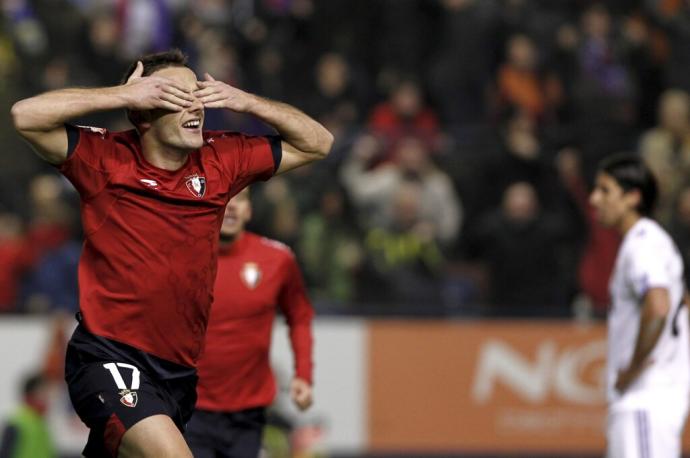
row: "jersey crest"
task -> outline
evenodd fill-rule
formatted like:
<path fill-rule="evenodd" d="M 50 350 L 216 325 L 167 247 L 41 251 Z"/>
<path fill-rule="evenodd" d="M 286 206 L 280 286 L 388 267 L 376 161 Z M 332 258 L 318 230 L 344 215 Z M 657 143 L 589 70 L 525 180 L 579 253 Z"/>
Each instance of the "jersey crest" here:
<path fill-rule="evenodd" d="M 260 282 L 262 278 L 262 273 L 257 263 L 250 262 L 244 263 L 244 265 L 240 273 L 241 278 L 243 282 L 248 288 L 253 290 L 257 287 Z"/>
<path fill-rule="evenodd" d="M 186 185 L 188 190 L 196 197 L 201 198 L 205 195 L 206 187 L 206 181 L 205 177 L 201 177 L 195 174 L 186 178 Z"/>
<path fill-rule="evenodd" d="M 124 405 L 131 408 L 136 407 L 138 399 L 137 391 L 132 391 L 127 389 L 123 389 L 118 393 L 121 395 L 120 402 Z"/>

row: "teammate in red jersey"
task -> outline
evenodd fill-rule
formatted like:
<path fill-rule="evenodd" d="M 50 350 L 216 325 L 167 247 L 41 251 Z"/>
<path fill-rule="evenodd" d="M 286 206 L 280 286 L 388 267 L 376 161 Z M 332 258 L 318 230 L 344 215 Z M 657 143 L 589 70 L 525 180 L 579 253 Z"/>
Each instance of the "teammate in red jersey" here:
<path fill-rule="evenodd" d="M 323 126 L 293 107 L 252 95 L 207 76 L 201 82 L 186 64 L 186 57 L 178 50 L 146 56 L 132 65 L 122 85 L 104 88 L 80 88 L 56 90 L 17 102 L 12 108 L 13 125 L 41 157 L 58 168 L 80 192 L 85 241 L 79 268 L 80 298 L 79 324 L 67 348 L 66 377 L 74 408 L 91 430 L 84 456 L 191 457 L 181 432 L 195 403 L 196 361 L 202 349 L 216 270 L 218 235 L 227 201 L 248 184 L 325 157 L 334 138 Z M 252 114 L 275 128 L 279 137 L 250 137 L 238 133 L 202 131 L 206 108 L 221 108 Z M 94 112 L 125 108 L 136 130 L 117 132 L 68 125 L 69 121 Z"/>
<path fill-rule="evenodd" d="M 251 215 L 250 192 L 246 189 L 228 202 L 221 231 L 220 253 L 211 314 L 207 331 L 205 351 L 198 364 L 199 382 L 197 388 L 198 399 L 195 412 L 188 425 L 185 437 L 196 458 L 248 458 L 258 456 L 265 419 L 265 407 L 272 403 L 276 393 L 276 386 L 269 362 L 269 353 L 272 327 L 278 307 L 283 312 L 289 326 L 289 334 L 295 359 L 295 376 L 291 382 L 290 393 L 295 404 L 303 411 L 312 404 L 312 345 L 311 324 L 314 313 L 306 293 L 299 267 L 290 249 L 281 243 L 243 230 Z"/>

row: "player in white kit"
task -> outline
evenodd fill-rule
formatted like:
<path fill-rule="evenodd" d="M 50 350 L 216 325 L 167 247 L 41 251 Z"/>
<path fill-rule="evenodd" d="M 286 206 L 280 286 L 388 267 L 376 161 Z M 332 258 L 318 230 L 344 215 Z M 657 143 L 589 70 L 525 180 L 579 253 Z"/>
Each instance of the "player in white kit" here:
<path fill-rule="evenodd" d="M 657 194 L 656 180 L 640 158 L 627 155 L 618 155 L 607 159 L 601 164 L 590 199 L 601 224 L 617 229 L 623 237 L 610 283 L 611 307 L 608 317 L 607 397 L 608 405 L 607 458 L 676 458 L 681 456 L 681 436 L 688 409 L 690 389 L 690 363 L 687 307 L 683 303 L 685 295 L 682 259 L 672 239 L 660 225 L 650 218 Z"/>

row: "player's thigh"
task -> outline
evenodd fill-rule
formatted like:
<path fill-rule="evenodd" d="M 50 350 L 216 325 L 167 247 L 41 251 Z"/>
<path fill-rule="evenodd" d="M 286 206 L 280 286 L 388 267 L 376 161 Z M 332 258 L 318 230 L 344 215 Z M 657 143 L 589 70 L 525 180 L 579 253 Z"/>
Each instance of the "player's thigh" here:
<path fill-rule="evenodd" d="M 126 431 L 122 438 L 118 452 L 118 458 L 191 458 L 192 454 L 179 430 L 170 417 L 163 415 L 154 415 L 140 421 Z"/>
<path fill-rule="evenodd" d="M 195 410 L 185 429 L 184 437 L 195 458 L 216 458 L 216 450 L 225 448 L 225 442 L 230 440 L 223 428 L 223 419 L 221 413 L 212 412 L 201 410 Z"/>
<path fill-rule="evenodd" d="M 216 412 L 197 409 L 187 425 L 185 437 L 195 458 L 203 457 L 230 458 L 254 458 L 259 455 L 266 418 L 264 408 L 254 408 L 236 412 Z M 213 452 L 209 456 L 209 451 Z"/>
<path fill-rule="evenodd" d="M 682 428 L 685 418 L 684 412 L 678 410 L 677 406 L 670 405 L 666 406 L 660 405 L 659 408 L 648 410 L 635 410 L 609 413 L 607 437 L 608 443 L 607 458 L 649 458 L 653 457 L 676 458 L 681 457 L 681 438 Z"/>
<path fill-rule="evenodd" d="M 235 413 L 231 415 L 231 428 L 233 440 L 230 448 L 225 451 L 221 456 L 224 458 L 253 458 L 258 457 L 261 448 L 263 432 L 266 422 L 266 415 L 263 408 L 254 408 Z"/>
<path fill-rule="evenodd" d="M 645 412 L 644 425 L 648 428 L 651 439 L 650 444 L 651 457 L 658 457 L 680 458 L 682 453 L 682 433 L 686 415 L 687 413 L 682 402 L 675 403 L 661 404 L 655 408 Z"/>
<path fill-rule="evenodd" d="M 639 411 L 616 411 L 609 413 L 608 417 L 607 434 L 607 458 L 646 458 L 649 450 L 647 432 L 642 430 L 642 426 Z"/>

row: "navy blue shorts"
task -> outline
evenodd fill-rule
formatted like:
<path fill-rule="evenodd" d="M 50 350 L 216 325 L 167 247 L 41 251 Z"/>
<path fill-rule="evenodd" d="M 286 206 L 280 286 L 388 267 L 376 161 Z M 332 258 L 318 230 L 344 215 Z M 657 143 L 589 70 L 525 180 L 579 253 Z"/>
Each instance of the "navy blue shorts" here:
<path fill-rule="evenodd" d="M 265 408 L 253 408 L 235 412 L 215 412 L 196 409 L 187 427 L 185 438 L 195 458 L 254 458 L 258 456 L 261 446 L 263 429 L 266 423 Z"/>
<path fill-rule="evenodd" d="M 80 325 L 75 332 L 67 347 L 65 374 L 71 401 L 79 417 L 90 429 L 89 439 L 83 452 L 84 457 L 116 457 L 121 439 L 125 432 L 142 419 L 160 414 L 170 417 L 182 432 L 192 413 L 196 398 L 196 387 L 197 377 L 194 369 L 179 366 L 176 372 L 174 363 L 157 361 L 155 357 L 123 344 L 91 334 Z"/>

